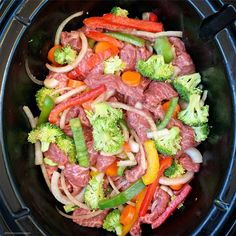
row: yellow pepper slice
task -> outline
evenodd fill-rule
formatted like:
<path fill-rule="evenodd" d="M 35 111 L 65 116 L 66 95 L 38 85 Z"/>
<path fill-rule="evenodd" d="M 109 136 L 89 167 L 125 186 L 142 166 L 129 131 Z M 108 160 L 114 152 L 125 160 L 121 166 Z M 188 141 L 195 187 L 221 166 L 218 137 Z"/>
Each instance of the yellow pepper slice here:
<path fill-rule="evenodd" d="M 158 154 L 156 149 L 155 144 L 153 140 L 148 140 L 144 142 L 144 148 L 146 153 L 148 168 L 147 166 L 147 170 L 144 176 L 142 176 L 143 183 L 146 185 L 153 183 L 157 176 L 159 168 L 159 159 Z"/>

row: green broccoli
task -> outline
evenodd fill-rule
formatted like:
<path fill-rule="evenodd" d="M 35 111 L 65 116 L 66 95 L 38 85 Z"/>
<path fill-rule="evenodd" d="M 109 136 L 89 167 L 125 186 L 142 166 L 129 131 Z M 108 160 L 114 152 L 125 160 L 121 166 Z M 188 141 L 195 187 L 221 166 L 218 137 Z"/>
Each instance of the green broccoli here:
<path fill-rule="evenodd" d="M 103 223 L 103 228 L 108 231 L 111 232 L 116 232 L 116 233 L 118 236 L 121 235 L 122 231 L 122 225 L 120 223 L 120 211 L 117 209 L 114 210 L 107 215 Z"/>
<path fill-rule="evenodd" d="M 167 132 L 163 132 L 163 134 L 155 138 L 155 142 L 157 150 L 161 153 L 165 155 L 175 155 L 181 148 L 180 144 L 181 140 L 180 129 L 177 127 L 172 127 L 170 130 L 166 129 Z"/>
<path fill-rule="evenodd" d="M 195 139 L 198 143 L 199 142 L 206 140 L 209 134 L 209 127 L 207 123 L 205 123 L 199 126 L 192 126 L 193 130 L 194 128 L 195 135 Z"/>
<path fill-rule="evenodd" d="M 52 166 L 56 166 L 59 165 L 55 162 L 54 162 L 50 159 L 46 157 L 43 159 L 43 162 L 47 165 Z"/>
<path fill-rule="evenodd" d="M 102 173 L 92 177 L 89 182 L 85 189 L 84 196 L 84 200 L 87 205 L 93 210 L 98 209 L 98 202 L 104 198 L 104 191 L 103 186 L 104 178 L 103 180 L 104 174 Z"/>
<path fill-rule="evenodd" d="M 50 143 L 55 143 L 57 138 L 58 137 L 63 135 L 64 134 L 62 130 L 57 126 L 49 123 L 44 123 L 40 125 L 32 130 L 28 135 L 28 141 L 32 143 L 37 143 L 35 142 L 40 141 L 41 143 L 41 148 L 42 152 L 44 152 L 48 150 Z"/>
<path fill-rule="evenodd" d="M 73 204 L 68 204 L 63 206 L 65 212 L 67 213 L 72 212 L 77 209 L 79 208 Z"/>
<path fill-rule="evenodd" d="M 66 45 L 66 46 L 59 49 L 59 48 L 55 50 L 54 55 L 55 61 L 59 64 L 63 65 L 64 64 L 70 64 L 76 59 L 77 55 L 77 54 L 76 50 L 72 49 L 70 45 Z"/>
<path fill-rule="evenodd" d="M 54 94 L 55 90 L 53 89 L 48 88 L 44 87 L 43 87 L 37 91 L 35 96 L 36 98 L 36 102 L 39 109 L 42 110 L 42 109 L 46 95 L 48 95 L 54 99 L 60 95 L 58 93 Z"/>
<path fill-rule="evenodd" d="M 201 77 L 199 73 L 195 73 L 190 75 L 185 75 L 177 77 L 173 80 L 173 85 L 174 87 L 178 92 L 180 94 L 181 98 L 187 101 L 189 101 L 189 99 L 190 95 L 195 94 L 199 94 L 199 96 L 202 92 L 202 90 L 198 88 L 197 87 L 201 81 Z"/>
<path fill-rule="evenodd" d="M 185 172 L 185 170 L 181 164 L 180 164 L 175 160 L 174 160 L 171 166 L 164 171 L 164 174 L 166 177 L 173 178 L 183 175 Z"/>
<path fill-rule="evenodd" d="M 121 149 L 124 143 L 124 137 L 118 124 L 115 122 L 111 120 L 104 118 L 98 118 L 92 123 L 93 129 L 92 134 L 93 132 L 94 146 L 95 150 L 97 150 L 102 151 L 108 153 L 115 153 Z"/>
<path fill-rule="evenodd" d="M 178 115 L 178 119 L 179 119 L 184 123 L 191 126 L 198 126 L 208 122 L 209 108 L 208 104 L 204 106 L 204 105 L 200 98 L 200 95 L 196 94 L 192 94 L 189 99 L 189 103 L 186 109 L 182 110 Z"/>
<path fill-rule="evenodd" d="M 172 64 L 165 64 L 164 59 L 162 55 L 152 55 L 147 61 L 141 60 L 138 61 L 136 65 L 137 69 L 142 75 L 151 79 L 160 81 L 164 81 L 168 79 L 172 76 L 174 72 L 174 68 Z"/>
<path fill-rule="evenodd" d="M 127 17 L 129 13 L 128 11 L 119 7 L 116 6 L 112 8 L 110 13 L 114 15 L 123 17 Z"/>
<path fill-rule="evenodd" d="M 74 163 L 76 160 L 76 153 L 75 144 L 73 140 L 73 139 L 68 136 L 64 135 L 63 135 L 59 137 L 58 138 L 57 136 L 56 143 L 59 148 L 60 149 L 68 156 L 69 160 L 70 163 Z"/>
<path fill-rule="evenodd" d="M 126 65 L 118 56 L 114 56 L 109 58 L 103 62 L 104 64 L 104 74 L 114 74 L 119 73 L 119 72 L 124 70 L 126 66 Z"/>

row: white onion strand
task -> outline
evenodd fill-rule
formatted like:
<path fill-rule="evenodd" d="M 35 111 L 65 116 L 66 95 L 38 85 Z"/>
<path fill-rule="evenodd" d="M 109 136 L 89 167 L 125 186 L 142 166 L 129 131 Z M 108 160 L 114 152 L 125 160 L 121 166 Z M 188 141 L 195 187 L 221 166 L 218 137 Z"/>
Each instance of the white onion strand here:
<path fill-rule="evenodd" d="M 178 37 L 182 38 L 183 36 L 183 32 L 181 31 L 166 31 L 155 33 L 148 32 L 144 31 L 132 31 L 129 33 L 137 36 L 144 37 L 145 37 L 153 39 L 157 39 L 156 38 L 165 36 L 166 37 Z"/>
<path fill-rule="evenodd" d="M 193 147 L 191 147 L 184 151 L 192 160 L 194 163 L 201 163 L 203 162 L 203 158 L 202 155 L 199 150 Z"/>
<path fill-rule="evenodd" d="M 43 85 L 45 83 L 42 81 L 37 79 L 31 72 L 29 68 L 28 59 L 26 59 L 25 62 L 25 66 L 26 72 L 29 78 L 35 83 L 39 85 Z"/>
<path fill-rule="evenodd" d="M 70 109 L 70 108 L 67 109 L 62 112 L 61 118 L 60 116 L 59 127 L 63 130 L 65 128 L 66 118 L 67 115 Z"/>
<path fill-rule="evenodd" d="M 43 176 L 48 187 L 51 192 L 51 186 L 50 181 L 48 176 L 47 171 L 44 164 L 43 163 L 40 165 Z"/>
<path fill-rule="evenodd" d="M 44 85 L 45 87 L 53 89 L 57 87 L 59 83 L 59 80 L 57 80 L 53 78 L 46 78 L 44 81 Z"/>

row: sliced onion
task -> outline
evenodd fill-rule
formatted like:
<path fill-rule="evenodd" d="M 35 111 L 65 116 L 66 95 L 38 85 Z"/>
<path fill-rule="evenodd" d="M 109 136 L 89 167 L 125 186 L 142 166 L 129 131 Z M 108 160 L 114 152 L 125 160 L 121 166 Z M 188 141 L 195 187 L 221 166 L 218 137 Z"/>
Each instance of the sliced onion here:
<path fill-rule="evenodd" d="M 46 78 L 44 81 L 44 86 L 48 88 L 56 88 L 58 86 L 59 82 L 59 81 L 53 78 Z"/>
<path fill-rule="evenodd" d="M 56 199 L 60 202 L 65 205 L 69 204 L 73 204 L 72 203 L 67 197 L 62 194 L 58 186 L 58 181 L 60 177 L 60 173 L 56 171 L 54 171 L 52 175 L 51 182 L 51 189 L 52 193 Z"/>
<path fill-rule="evenodd" d="M 164 176 L 160 177 L 159 182 L 159 184 L 166 185 L 177 185 L 184 184 L 188 182 L 193 178 L 194 174 L 194 172 L 190 171 L 187 172 L 183 175 L 179 177 L 173 178 L 169 178 Z"/>
<path fill-rule="evenodd" d="M 51 95 L 59 94 L 60 93 L 66 91 L 74 89 L 71 87 L 62 87 L 64 88 L 55 89 L 55 90 Z"/>
<path fill-rule="evenodd" d="M 73 196 L 72 196 L 68 190 L 65 182 L 64 174 L 62 171 L 61 176 L 61 185 L 63 190 L 67 197 L 71 202 L 77 206 L 79 206 L 81 208 L 85 209 L 89 209 L 89 207 L 85 204 L 79 201 Z"/>
<path fill-rule="evenodd" d="M 35 165 L 39 165 L 43 164 L 43 155 L 41 149 L 41 145 L 39 141 L 38 140 L 35 144 Z"/>
<path fill-rule="evenodd" d="M 171 37 L 178 37 L 182 38 L 183 36 L 183 32 L 181 31 L 166 31 L 155 33 L 148 32 L 144 31 L 132 31 L 129 33 L 137 36 L 150 38 L 155 39 L 159 37 L 164 37 L 162 36 Z"/>
<path fill-rule="evenodd" d="M 201 101 L 204 105 L 205 100 L 207 99 L 208 91 L 209 90 L 204 90 L 203 93 L 201 100 Z"/>
<path fill-rule="evenodd" d="M 61 33 L 63 30 L 65 26 L 68 22 L 74 18 L 78 17 L 83 15 L 83 11 L 79 11 L 81 12 L 77 12 L 73 14 L 64 20 L 59 26 L 56 32 L 55 38 L 54 45 L 56 45 L 60 44 L 60 39 Z"/>
<path fill-rule="evenodd" d="M 128 142 L 129 138 L 129 132 L 126 126 L 122 123 L 120 123 L 120 124 L 124 138 L 125 142 Z"/>
<path fill-rule="evenodd" d="M 47 63 L 46 62 L 46 67 L 51 71 L 59 73 L 64 73 L 68 72 L 72 70 L 76 67 L 78 66 L 78 65 L 84 57 L 86 53 L 88 48 L 88 44 L 86 36 L 85 37 L 84 33 L 80 32 L 79 35 L 82 41 L 82 47 L 77 57 L 74 62 L 65 66 L 59 67 L 52 66 Z"/>
<path fill-rule="evenodd" d="M 31 72 L 29 68 L 28 59 L 26 58 L 25 62 L 25 66 L 26 72 L 29 78 L 35 83 L 39 85 L 43 85 L 45 83 L 42 81 L 37 79 Z"/>
<path fill-rule="evenodd" d="M 55 103 L 57 104 L 66 100 L 79 93 L 83 92 L 87 87 L 86 85 L 83 85 L 79 87 L 71 90 L 69 92 L 65 93 L 64 94 L 60 96 L 55 99 Z"/>
<path fill-rule="evenodd" d="M 132 152 L 134 153 L 138 153 L 139 151 L 139 144 L 132 139 L 128 139 L 130 140 L 128 142 Z"/>
<path fill-rule="evenodd" d="M 154 132 L 147 132 L 147 137 L 150 139 L 156 137 L 162 137 L 169 134 L 169 133 L 168 129 L 164 128 L 164 129 Z"/>
<path fill-rule="evenodd" d="M 98 103 L 103 102 L 107 100 L 115 94 L 115 90 L 111 89 L 113 90 L 109 90 L 99 96 L 91 103 L 91 107 L 94 108 L 94 105 Z"/>
<path fill-rule="evenodd" d="M 68 109 L 64 110 L 61 115 L 59 123 L 59 127 L 63 130 L 65 127 L 66 117 L 70 109 L 69 107 Z"/>
<path fill-rule="evenodd" d="M 47 171 L 44 164 L 43 163 L 40 165 L 43 176 L 48 187 L 51 192 L 51 186 L 50 181 L 48 176 Z"/>
<path fill-rule="evenodd" d="M 124 152 L 122 152 L 116 155 L 116 156 L 121 159 L 127 159 L 127 154 Z"/>
<path fill-rule="evenodd" d="M 91 165 L 90 169 L 95 172 L 99 171 L 96 169 L 98 168 L 96 168 L 92 166 Z"/>
<path fill-rule="evenodd" d="M 188 156 L 189 154 L 189 156 L 192 160 L 194 163 L 201 163 L 203 162 L 203 158 L 202 155 L 199 150 L 193 147 L 191 147 L 184 151 Z"/>
<path fill-rule="evenodd" d="M 85 188 L 83 188 L 78 195 L 75 196 L 76 199 L 81 202 L 83 201 L 84 197 Z"/>
<path fill-rule="evenodd" d="M 129 160 L 134 161 L 136 161 L 134 154 L 131 152 L 127 152 L 127 157 L 128 155 Z"/>
<path fill-rule="evenodd" d="M 125 160 L 123 161 L 119 161 L 117 162 L 117 166 L 125 166 L 123 167 L 128 166 L 133 166 L 137 165 L 137 162 L 135 161 L 129 160 Z"/>
<path fill-rule="evenodd" d="M 143 104 L 140 102 L 136 102 L 135 106 L 133 106 L 137 109 L 141 110 L 143 108 Z"/>
<path fill-rule="evenodd" d="M 163 185 L 161 185 L 160 188 L 166 192 L 171 196 L 175 195 L 174 194 L 172 190 L 172 189 L 167 186 Z"/>
<path fill-rule="evenodd" d="M 36 127 L 36 123 L 37 124 L 33 115 L 31 111 L 28 106 L 23 106 L 23 110 L 25 113 L 28 119 L 32 129 Z"/>

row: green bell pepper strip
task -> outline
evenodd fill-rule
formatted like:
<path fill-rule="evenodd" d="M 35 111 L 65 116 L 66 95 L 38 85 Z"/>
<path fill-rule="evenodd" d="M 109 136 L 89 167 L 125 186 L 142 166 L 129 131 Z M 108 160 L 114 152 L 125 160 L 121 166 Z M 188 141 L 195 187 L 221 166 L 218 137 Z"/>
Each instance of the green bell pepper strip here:
<path fill-rule="evenodd" d="M 98 204 L 100 209 L 103 210 L 107 208 L 111 208 L 116 207 L 129 201 L 130 200 L 142 191 L 145 187 L 144 183 L 143 183 L 142 179 L 140 179 L 138 180 L 128 188 L 124 191 L 109 199 L 106 199 L 100 200 Z"/>
<path fill-rule="evenodd" d="M 168 109 L 163 120 L 162 119 L 161 123 L 157 124 L 157 129 L 160 130 L 165 128 L 168 124 L 174 112 L 176 106 L 178 102 L 178 97 L 175 97 L 170 100 L 170 104 Z"/>
<path fill-rule="evenodd" d="M 126 166 L 119 166 L 117 172 L 118 177 L 119 176 L 123 176 L 123 174 L 126 168 Z"/>
<path fill-rule="evenodd" d="M 74 140 L 75 144 L 76 152 L 76 159 L 80 166 L 83 167 L 89 167 L 89 156 L 83 132 L 80 120 L 79 118 L 75 118 L 70 120 L 70 124 Z"/>
<path fill-rule="evenodd" d="M 88 38 L 88 43 L 90 48 L 94 48 L 94 46 L 96 42 L 95 40 Z"/>
<path fill-rule="evenodd" d="M 44 101 L 43 105 L 38 121 L 37 125 L 39 125 L 48 121 L 48 117 L 51 111 L 54 107 L 55 103 L 53 99 L 54 98 L 49 97 L 51 96 L 46 95 Z"/>
<path fill-rule="evenodd" d="M 145 45 L 145 40 L 129 34 L 117 32 L 107 32 L 109 33 L 104 33 L 111 36 L 119 40 L 132 44 L 136 46 L 141 47 Z"/>
<path fill-rule="evenodd" d="M 163 55 L 165 63 L 169 63 L 173 60 L 174 56 L 172 49 L 172 46 L 167 37 L 159 37 L 155 40 L 154 46 L 155 52 L 156 50 L 157 54 L 159 54 Z"/>

